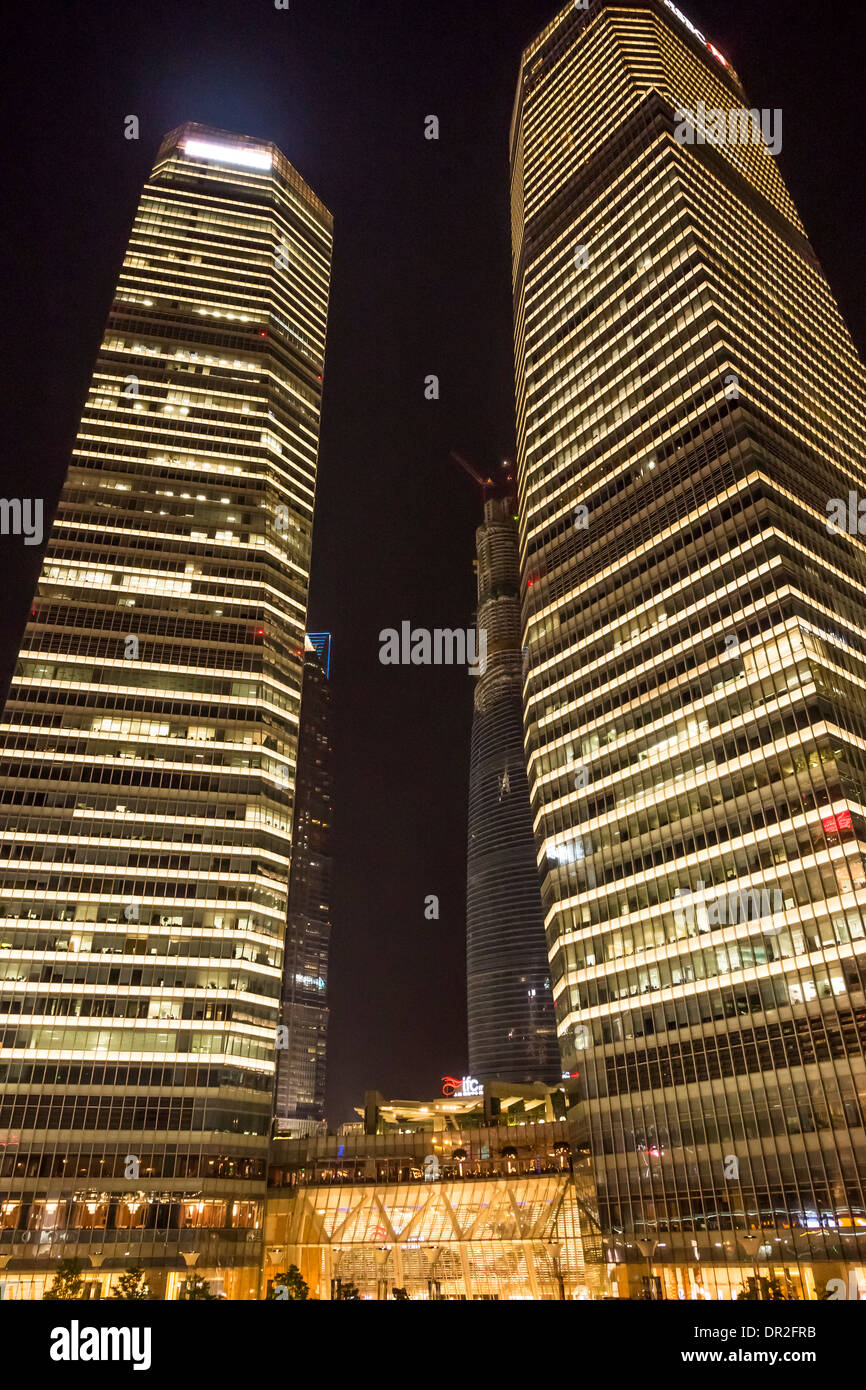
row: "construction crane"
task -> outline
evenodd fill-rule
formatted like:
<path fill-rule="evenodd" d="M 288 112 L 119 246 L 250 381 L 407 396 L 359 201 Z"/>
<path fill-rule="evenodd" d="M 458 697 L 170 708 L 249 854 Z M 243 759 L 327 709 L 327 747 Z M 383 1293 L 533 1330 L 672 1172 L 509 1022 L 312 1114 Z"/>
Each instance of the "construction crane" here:
<path fill-rule="evenodd" d="M 509 495 L 515 494 L 514 464 L 509 460 L 505 459 L 499 467 L 505 471 L 505 481 L 497 483 L 492 477 L 482 477 L 475 467 L 459 454 L 453 450 L 449 456 L 461 466 L 468 475 L 481 487 L 483 500 L 487 500 L 488 490 L 507 485 Z"/>
<path fill-rule="evenodd" d="M 486 501 L 488 489 L 495 487 L 495 482 L 491 477 L 483 478 L 472 465 L 459 454 L 452 450 L 450 457 L 463 468 L 466 473 L 481 487 L 484 500 Z"/>

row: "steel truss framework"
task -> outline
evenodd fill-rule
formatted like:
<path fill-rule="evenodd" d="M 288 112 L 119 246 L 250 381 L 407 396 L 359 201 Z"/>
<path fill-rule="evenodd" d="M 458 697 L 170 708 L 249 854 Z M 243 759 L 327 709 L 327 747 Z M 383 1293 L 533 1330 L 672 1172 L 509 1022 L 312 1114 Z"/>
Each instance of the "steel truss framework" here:
<path fill-rule="evenodd" d="M 268 1202 L 266 1272 L 268 1279 L 291 1263 L 299 1266 L 314 1296 L 331 1299 L 337 1280 L 354 1283 L 362 1296 L 388 1297 L 393 1287 L 406 1288 L 411 1296 L 454 1298 L 518 1298 L 547 1299 L 588 1297 L 595 1277 L 585 1258 L 580 1215 L 574 1184 L 567 1173 L 486 1180 L 384 1185 L 342 1185 L 302 1188 Z"/>

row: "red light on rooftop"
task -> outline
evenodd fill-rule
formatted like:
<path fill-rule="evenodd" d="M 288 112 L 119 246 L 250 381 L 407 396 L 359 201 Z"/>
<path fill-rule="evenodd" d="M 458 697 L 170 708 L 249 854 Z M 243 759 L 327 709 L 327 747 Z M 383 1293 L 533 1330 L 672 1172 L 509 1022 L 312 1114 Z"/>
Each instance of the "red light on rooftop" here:
<path fill-rule="evenodd" d="M 260 331 L 260 332 L 259 336 L 263 338 L 267 338 L 267 333 L 264 331 Z"/>
<path fill-rule="evenodd" d="M 255 630 L 257 636 L 265 636 L 265 628 L 259 628 Z"/>

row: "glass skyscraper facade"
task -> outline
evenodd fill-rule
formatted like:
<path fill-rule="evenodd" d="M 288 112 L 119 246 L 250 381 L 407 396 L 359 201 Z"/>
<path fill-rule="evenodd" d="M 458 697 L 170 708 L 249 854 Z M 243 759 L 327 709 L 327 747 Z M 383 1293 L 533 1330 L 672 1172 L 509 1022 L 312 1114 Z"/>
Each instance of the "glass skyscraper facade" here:
<path fill-rule="evenodd" d="M 486 634 L 487 661 L 476 682 L 471 746 L 467 881 L 467 958 L 469 1071 L 478 1081 L 554 1082 L 561 1074 L 530 810 L 523 743 L 518 534 L 512 497 L 485 500 L 484 523 L 476 532 L 478 605 L 476 627 Z"/>
<path fill-rule="evenodd" d="M 280 1022 L 285 1030 L 279 1045 L 274 1131 L 279 1134 L 311 1134 L 322 1128 L 325 1117 L 325 1078 L 328 1023 L 328 973 L 331 920 L 331 909 L 334 760 L 331 732 L 329 679 L 331 647 L 330 634 L 314 634 L 305 636 L 305 657 L 297 763 L 291 875 Z"/>
<path fill-rule="evenodd" d="M 855 528 L 827 526 L 834 502 L 866 488 L 864 373 L 850 336 L 765 139 L 758 138 L 738 76 L 690 18 L 664 0 L 565 6 L 523 55 L 512 130 L 514 288 L 523 618 L 529 665 L 524 691 L 529 777 L 563 1068 L 578 1077 L 598 1185 L 598 1211 L 621 1292 L 666 1290 L 674 1296 L 733 1296 L 752 1279 L 811 1297 L 842 1270 L 862 1281 L 866 1256 L 866 1142 L 864 1138 L 866 749 L 864 545 Z"/>
<path fill-rule="evenodd" d="M 139 205 L 7 703 L 2 728 L 0 950 L 0 1140 L 0 1243 L 8 1283 L 37 1293 L 59 1257 L 83 1259 L 93 1281 L 131 1264 L 145 1265 L 152 1287 L 171 1298 L 186 1266 L 221 1277 L 230 1296 L 247 1295 L 256 1281 L 275 1073 L 332 235 L 331 216 L 274 145 L 189 124 L 166 136 Z"/>

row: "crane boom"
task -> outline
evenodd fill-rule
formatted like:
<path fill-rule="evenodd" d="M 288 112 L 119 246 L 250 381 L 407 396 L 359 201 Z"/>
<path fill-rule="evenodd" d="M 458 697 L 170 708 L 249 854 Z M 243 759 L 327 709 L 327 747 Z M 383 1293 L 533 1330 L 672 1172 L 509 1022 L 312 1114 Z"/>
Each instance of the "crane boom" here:
<path fill-rule="evenodd" d="M 471 464 L 466 461 L 463 457 L 454 451 L 452 451 L 450 457 L 461 466 L 464 470 L 482 489 L 486 497 L 487 489 L 495 486 L 493 478 L 483 478 Z"/>

